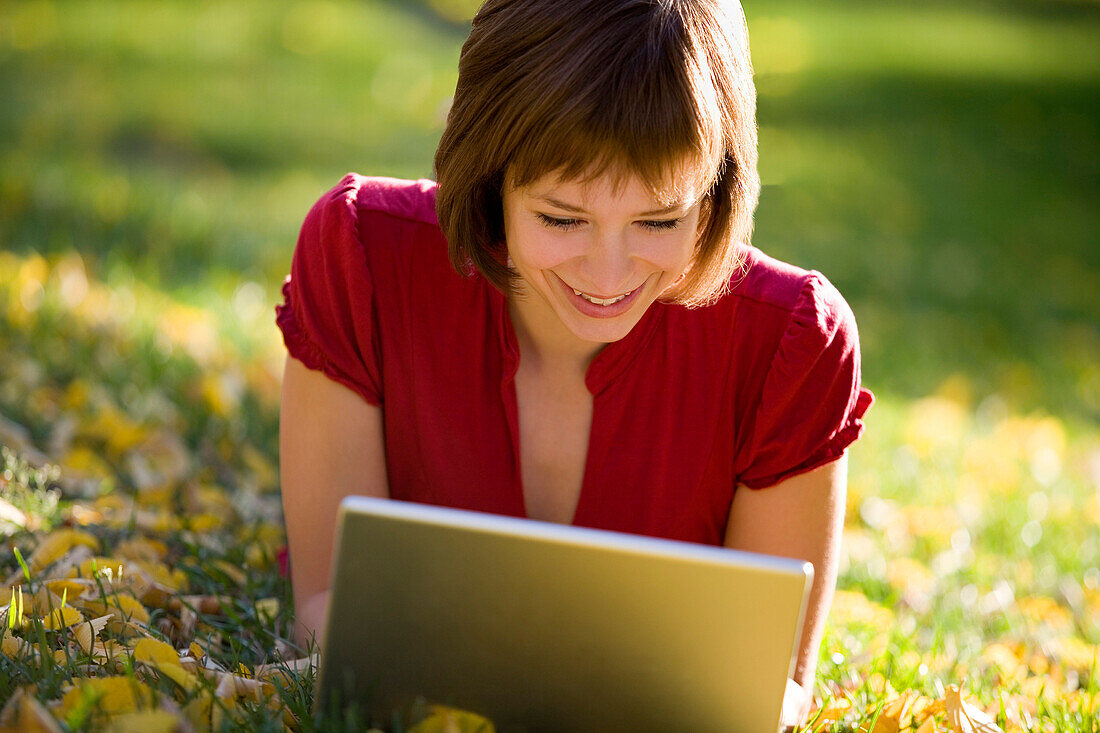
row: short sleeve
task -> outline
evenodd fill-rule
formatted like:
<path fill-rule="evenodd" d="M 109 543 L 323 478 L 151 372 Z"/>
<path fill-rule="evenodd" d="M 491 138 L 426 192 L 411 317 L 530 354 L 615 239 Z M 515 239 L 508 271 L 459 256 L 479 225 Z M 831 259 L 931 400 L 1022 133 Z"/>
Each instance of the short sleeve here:
<path fill-rule="evenodd" d="M 820 273 L 810 272 L 806 277 L 765 377 L 757 410 L 751 422 L 751 429 L 738 460 L 738 482 L 752 489 L 761 489 L 821 466 L 841 456 L 845 449 L 861 435 L 864 429 L 862 418 L 874 400 L 871 392 L 861 387 L 859 342 L 855 320 L 851 310 L 838 291 Z"/>
<path fill-rule="evenodd" d="M 284 303 L 276 308 L 276 321 L 290 355 L 351 389 L 373 405 L 382 405 L 382 386 L 372 280 L 367 258 L 360 236 L 357 196 L 359 186 L 356 178 L 349 173 L 339 185 L 321 197 L 308 213 L 302 226 L 292 261 L 291 271 L 283 287 Z"/>

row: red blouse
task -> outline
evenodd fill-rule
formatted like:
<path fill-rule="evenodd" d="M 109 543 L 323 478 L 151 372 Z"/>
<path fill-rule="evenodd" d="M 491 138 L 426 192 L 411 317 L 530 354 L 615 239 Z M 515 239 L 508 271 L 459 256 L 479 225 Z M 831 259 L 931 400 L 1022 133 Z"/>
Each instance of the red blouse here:
<path fill-rule="evenodd" d="M 654 303 L 627 337 L 602 349 L 588 367 L 586 383 L 594 398 L 590 439 L 582 487 L 573 524 L 721 545 L 735 486 L 761 489 L 834 460 L 863 432 L 862 417 L 874 398 L 861 384 L 857 328 L 849 305 L 821 274 L 797 269 L 744 245 L 747 268 L 727 295 L 703 309 Z M 434 210 L 434 183 L 348 175 L 313 206 L 305 219 L 276 318 L 290 354 L 383 408 L 389 489 L 393 498 L 524 517 L 525 511 L 519 461 L 517 404 L 514 380 L 520 355 L 504 296 L 479 275 L 464 277 L 452 270 Z"/>

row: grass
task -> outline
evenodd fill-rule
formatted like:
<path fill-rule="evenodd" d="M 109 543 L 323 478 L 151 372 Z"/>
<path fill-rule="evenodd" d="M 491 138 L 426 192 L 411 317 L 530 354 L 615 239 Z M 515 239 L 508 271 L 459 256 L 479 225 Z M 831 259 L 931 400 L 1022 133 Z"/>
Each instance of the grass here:
<path fill-rule="evenodd" d="M 355 729 L 355 720 L 312 716 L 309 671 L 267 688 L 259 700 L 208 689 L 227 674 L 311 652 L 289 647 L 291 591 L 272 563 L 282 536 L 276 471 L 280 344 L 271 313 L 305 210 L 347 170 L 409 177 L 428 176 L 464 28 L 413 2 L 82 2 L 36 0 L 0 8 L 0 304 L 0 537 L 0 571 L 9 576 L 59 529 L 83 529 L 99 542 L 98 555 L 138 568 L 134 538 L 158 541 L 156 572 L 179 586 L 165 596 L 126 585 L 66 596 L 67 605 L 85 610 L 94 596 L 131 595 L 150 613 L 142 631 L 113 622 L 96 637 L 124 649 L 111 672 L 149 687 L 155 706 L 210 726 L 276 729 L 278 706 L 304 730 Z M 1100 637 L 1100 310 L 1096 212 L 1100 10 L 1085 2 L 790 3 L 773 1 L 747 7 L 757 73 L 763 190 L 753 242 L 771 254 L 825 272 L 852 303 L 861 327 L 865 383 L 879 395 L 866 435 L 853 450 L 841 590 L 821 653 L 818 729 L 913 729 L 921 714 L 945 730 L 947 712 L 926 715 L 956 687 L 1006 729 L 1099 731 L 1096 658 Z M 48 607 L 12 634 L 65 658 L 0 655 L 0 702 L 29 686 L 50 710 L 92 662 L 65 633 L 42 628 Z M 134 649 L 142 637 L 163 640 L 213 670 L 188 691 Z M 90 689 L 62 715 L 64 727 L 82 731 L 102 724 Z M 58 567 L 45 566 L 21 586 L 36 593 Z"/>
<path fill-rule="evenodd" d="M 28 604 L 25 622 L 10 633 L 45 653 L 18 652 L 8 644 L 0 656 L 0 700 L 33 683 L 35 697 L 76 730 L 97 730 L 106 720 L 93 704 L 75 705 L 72 690 L 91 669 L 133 679 L 157 710 L 185 716 L 197 727 L 253 729 L 279 710 L 302 731 L 342 726 L 340 715 L 312 715 L 312 673 L 260 676 L 262 696 L 229 695 L 221 686 L 228 675 L 248 679 L 260 665 L 304 659 L 312 651 L 289 644 L 292 616 L 289 584 L 275 569 L 274 552 L 284 541 L 274 467 L 277 384 L 265 364 L 238 354 L 227 339 L 208 352 L 157 340 L 177 315 L 119 298 L 111 288 L 90 277 L 81 300 L 66 295 L 74 262 L 9 256 L 0 259 L 0 371 L 9 376 L 0 395 L 0 414 L 16 416 L 24 431 L 8 429 L 0 497 L 26 520 L 6 524 L 7 546 L 0 550 L 0 572 L 47 605 Z M 1097 653 L 1100 648 L 1100 495 L 1096 487 L 1100 439 L 1093 425 L 1040 412 L 1019 412 L 997 397 L 975 399 L 969 381 L 957 374 L 921 400 L 884 398 L 875 406 L 870 431 L 853 451 L 840 589 L 823 646 L 817 688 L 825 729 L 850 731 L 906 706 L 943 704 L 957 685 L 972 703 L 990 711 L 1002 728 L 1097 731 Z M 145 612 L 148 620 L 106 626 L 95 638 L 116 653 L 117 665 L 82 653 L 71 637 L 42 627 L 58 599 L 42 590 L 65 575 L 91 578 L 97 587 L 67 590 L 67 603 L 91 620 L 104 612 L 103 597 L 122 614 Z M 208 677 L 183 687 L 137 647 L 147 638 L 168 643 L 194 676 L 206 665 Z M 94 552 L 71 541 L 58 548 L 56 538 L 74 530 L 85 532 Z M 36 467 L 23 457 L 45 449 L 56 468 Z M 67 368 L 72 354 L 86 354 L 96 372 Z M 141 705 L 126 698 L 114 715 L 138 714 Z M 151 592 L 144 578 L 155 577 L 167 590 Z M 21 556 L 30 564 L 30 580 L 18 569 Z M 28 309 L 20 295 L 41 291 Z"/>

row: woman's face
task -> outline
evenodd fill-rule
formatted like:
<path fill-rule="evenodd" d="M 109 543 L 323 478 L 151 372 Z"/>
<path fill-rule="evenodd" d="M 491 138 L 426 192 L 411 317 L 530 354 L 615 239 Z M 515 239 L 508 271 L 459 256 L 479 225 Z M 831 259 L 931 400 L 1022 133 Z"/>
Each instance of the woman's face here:
<path fill-rule="evenodd" d="M 512 304 L 537 343 L 541 338 L 606 344 L 625 337 L 657 297 L 674 284 L 691 262 L 698 234 L 701 191 L 695 185 L 677 186 L 677 201 L 657 201 L 642 181 L 632 176 L 622 182 L 608 174 L 589 182 L 561 181 L 553 173 L 522 187 L 506 187 L 502 197 L 505 235 L 512 266 L 519 276 L 518 296 Z"/>

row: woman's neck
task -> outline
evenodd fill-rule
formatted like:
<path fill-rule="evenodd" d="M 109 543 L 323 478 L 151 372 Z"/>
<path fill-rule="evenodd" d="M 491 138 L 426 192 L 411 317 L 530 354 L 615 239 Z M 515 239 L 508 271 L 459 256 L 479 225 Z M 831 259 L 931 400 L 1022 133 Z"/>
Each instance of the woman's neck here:
<path fill-rule="evenodd" d="M 520 350 L 521 364 L 541 370 L 577 372 L 583 376 L 592 360 L 607 344 L 581 340 L 568 329 L 551 309 L 536 296 L 513 295 L 508 298 L 507 305 Z"/>

